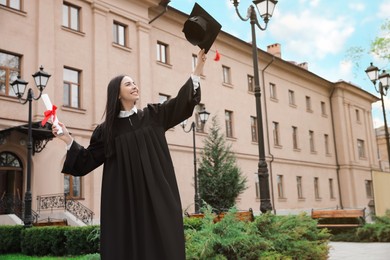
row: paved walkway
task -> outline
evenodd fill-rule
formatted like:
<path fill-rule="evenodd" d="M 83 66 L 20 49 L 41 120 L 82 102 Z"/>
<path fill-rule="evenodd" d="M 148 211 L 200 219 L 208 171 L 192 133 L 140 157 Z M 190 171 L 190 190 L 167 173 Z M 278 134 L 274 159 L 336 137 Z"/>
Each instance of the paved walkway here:
<path fill-rule="evenodd" d="M 390 243 L 361 243 L 339 242 L 330 242 L 329 260 L 390 260 Z"/>

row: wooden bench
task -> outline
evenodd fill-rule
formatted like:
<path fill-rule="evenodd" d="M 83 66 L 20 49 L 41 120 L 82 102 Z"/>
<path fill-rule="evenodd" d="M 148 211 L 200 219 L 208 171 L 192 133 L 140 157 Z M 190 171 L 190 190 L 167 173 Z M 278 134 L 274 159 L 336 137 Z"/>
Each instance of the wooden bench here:
<path fill-rule="evenodd" d="M 47 218 L 35 223 L 33 223 L 33 226 L 39 227 L 46 226 L 68 226 L 68 222 L 67 219 L 59 219 Z"/>
<path fill-rule="evenodd" d="M 251 207 L 248 211 L 240 211 L 236 212 L 236 218 L 241 221 L 247 221 L 251 222 L 254 221 L 253 209 L 252 211 Z M 216 223 L 222 220 L 226 214 L 227 213 L 223 212 L 219 214 L 214 218 L 214 223 Z M 197 218 L 203 218 L 204 216 L 204 214 L 200 213 L 196 213 L 190 214 L 186 213 L 186 216 L 192 218 L 190 217 Z"/>
<path fill-rule="evenodd" d="M 358 227 L 364 225 L 365 221 L 365 208 L 363 209 L 332 209 L 334 210 L 326 209 L 312 209 L 311 214 L 312 219 L 318 219 L 317 227 L 324 228 L 347 228 Z"/>

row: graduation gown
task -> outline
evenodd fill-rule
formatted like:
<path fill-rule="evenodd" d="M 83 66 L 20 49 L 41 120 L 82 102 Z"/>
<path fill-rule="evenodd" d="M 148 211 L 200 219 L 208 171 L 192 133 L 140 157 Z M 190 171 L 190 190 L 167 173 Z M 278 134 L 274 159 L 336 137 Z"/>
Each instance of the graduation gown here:
<path fill-rule="evenodd" d="M 76 176 L 83 176 L 104 163 L 101 200 L 101 244 L 100 251 L 102 259 L 126 259 L 143 260 L 164 259 L 168 260 L 185 259 L 185 244 L 181 203 L 174 170 L 165 135 L 165 131 L 173 127 L 191 116 L 195 105 L 200 102 L 200 87 L 194 92 L 191 77 L 182 87 L 176 97 L 162 104 L 151 104 L 129 117 L 116 119 L 113 127 L 114 131 L 114 155 L 106 159 L 102 134 L 102 129 L 99 125 L 94 131 L 90 140 L 90 144 L 86 149 L 74 141 L 67 153 L 62 172 Z"/>

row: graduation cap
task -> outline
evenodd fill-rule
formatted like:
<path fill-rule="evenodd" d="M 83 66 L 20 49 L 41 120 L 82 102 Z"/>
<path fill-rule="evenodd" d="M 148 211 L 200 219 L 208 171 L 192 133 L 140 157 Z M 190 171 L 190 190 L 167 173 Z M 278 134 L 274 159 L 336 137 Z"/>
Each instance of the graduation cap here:
<path fill-rule="evenodd" d="M 202 8 L 199 4 L 195 3 L 189 18 L 184 24 L 183 30 L 182 30 L 186 38 L 190 43 L 194 45 L 198 45 L 201 49 L 205 49 L 205 53 L 207 53 L 215 40 L 222 26 L 209 14 Z"/>

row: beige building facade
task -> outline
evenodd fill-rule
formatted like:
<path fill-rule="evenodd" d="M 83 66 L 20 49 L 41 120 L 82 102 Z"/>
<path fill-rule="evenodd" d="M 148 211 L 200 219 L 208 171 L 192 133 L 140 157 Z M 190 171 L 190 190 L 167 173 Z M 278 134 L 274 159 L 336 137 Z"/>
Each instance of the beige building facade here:
<path fill-rule="evenodd" d="M 0 1 L 0 175 L 2 205 L 8 195 L 22 200 L 26 189 L 27 167 L 26 134 L 17 127 L 27 124 L 28 106 L 22 106 L 10 88 L 10 83 L 19 75 L 39 94 L 30 75 L 42 65 L 51 76 L 44 91 L 58 108 L 57 113 L 79 144 L 87 146 L 93 129 L 101 122 L 105 107 L 106 88 L 110 79 L 119 74 L 130 74 L 140 87 L 141 95 L 138 107 L 173 97 L 190 75 L 198 49 L 186 41 L 181 29 L 188 15 L 169 7 L 167 12 L 149 24 L 164 9 L 158 0 L 70 0 L 66 1 L 38 0 Z M 371 113 L 371 104 L 379 99 L 358 87 L 343 81 L 331 82 L 309 71 L 307 63 L 298 64 L 283 60 L 281 44 L 267 46 L 267 51 L 259 50 L 259 60 L 265 148 L 268 165 L 272 206 L 276 214 L 307 212 L 314 208 L 367 208 L 373 198 L 372 185 L 372 170 L 380 171 L 375 134 Z M 237 158 L 237 164 L 248 180 L 246 189 L 237 200 L 238 208 L 244 210 L 251 208 L 258 214 L 260 202 L 257 177 L 258 147 L 256 132 L 256 110 L 253 89 L 252 45 L 239 39 L 222 30 L 210 51 L 201 81 L 202 99 L 200 108 L 205 107 L 218 121 Z M 60 174 L 66 151 L 61 140 L 50 140 L 50 133 L 46 133 L 47 140 L 38 143 L 40 147 L 33 157 L 31 179 L 34 211 L 41 217 L 51 213 L 48 201 L 54 205 L 65 191 L 69 200 L 74 199 L 93 212 L 93 223 L 99 223 L 100 209 L 101 167 L 81 179 Z M 174 164 L 184 211 L 194 211 L 193 154 L 192 137 L 177 126 L 166 133 Z M 204 140 L 207 136 L 209 122 L 196 133 L 197 158 L 200 158 Z M 32 101 L 33 122 L 41 121 L 45 110 L 42 100 Z M 216 47 L 222 56 L 220 61 L 213 61 Z M 196 111 L 189 122 L 198 120 Z"/>

